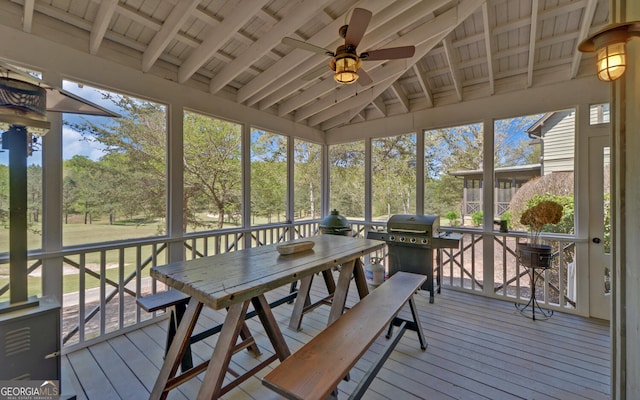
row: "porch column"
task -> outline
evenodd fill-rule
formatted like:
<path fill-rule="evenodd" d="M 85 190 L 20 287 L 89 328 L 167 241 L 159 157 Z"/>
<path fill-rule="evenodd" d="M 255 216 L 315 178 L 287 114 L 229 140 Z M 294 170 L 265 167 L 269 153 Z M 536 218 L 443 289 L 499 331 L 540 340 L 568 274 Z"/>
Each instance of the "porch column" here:
<path fill-rule="evenodd" d="M 167 109 L 168 116 L 167 127 L 168 125 L 167 156 L 167 186 L 168 213 L 167 224 L 168 236 L 172 239 L 181 238 L 184 234 L 184 205 L 183 150 L 183 105 L 178 102 L 173 102 Z M 170 242 L 168 250 L 168 262 L 184 261 L 185 248 L 182 240 Z"/>
<path fill-rule="evenodd" d="M 623 77 L 611 84 L 612 114 L 612 160 L 612 185 L 613 271 L 613 290 L 611 327 L 612 353 L 611 377 L 612 399 L 640 399 L 640 393 L 640 309 L 640 230 L 640 184 L 637 177 L 640 171 L 640 93 L 637 89 L 640 85 L 640 40 L 636 39 L 627 43 L 627 69 Z M 616 0 L 611 3 L 611 22 L 640 20 L 640 3 L 636 0 Z"/>
<path fill-rule="evenodd" d="M 57 252 L 61 250 L 63 245 L 62 221 L 63 185 L 62 171 L 63 167 L 62 140 L 62 113 L 48 113 L 47 118 L 51 124 L 51 129 L 42 139 L 42 163 L 43 167 L 42 192 L 43 205 L 42 216 L 42 249 L 46 252 Z M 63 306 L 63 257 L 44 258 L 42 268 L 42 283 L 43 295 L 54 297 Z M 51 84 L 62 86 L 62 80 L 58 72 L 46 71 L 42 77 Z"/>
<path fill-rule="evenodd" d="M 483 134 L 484 138 L 483 145 L 483 177 L 481 183 L 481 202 L 483 214 L 483 274 L 482 278 L 483 282 L 483 294 L 490 297 L 494 296 L 494 222 L 494 206 L 495 202 L 494 191 L 494 162 L 494 123 L 493 119 L 485 119 L 483 122 Z"/>

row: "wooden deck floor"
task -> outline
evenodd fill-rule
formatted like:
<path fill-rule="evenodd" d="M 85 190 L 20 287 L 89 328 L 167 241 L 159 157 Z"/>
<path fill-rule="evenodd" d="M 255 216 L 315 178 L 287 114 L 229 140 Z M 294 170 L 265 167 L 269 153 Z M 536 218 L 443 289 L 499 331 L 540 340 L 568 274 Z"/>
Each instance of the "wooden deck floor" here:
<path fill-rule="evenodd" d="M 427 351 L 421 352 L 415 333 L 407 332 L 371 385 L 364 399 L 493 399 L 548 399 L 577 400 L 609 398 L 610 348 L 609 327 L 605 322 L 558 313 L 546 321 L 533 321 L 520 315 L 511 303 L 444 289 L 436 298 L 435 304 L 429 304 L 426 292 L 417 294 L 417 303 L 428 346 Z M 63 356 L 63 392 L 73 391 L 81 399 L 147 399 L 161 365 L 166 334 L 166 320 Z M 293 352 L 325 326 L 329 308 L 322 306 L 303 317 L 303 331 L 294 332 L 286 328 L 293 305 L 282 305 L 273 311 Z M 224 399 L 279 399 L 278 395 L 263 387 L 259 379 L 267 372 L 267 368 L 226 395 Z M 381 348 L 384 338 L 380 339 L 351 372 L 351 382 L 341 382 L 340 391 L 350 392 Z M 195 399 L 199 383 L 199 378 L 181 386 L 170 393 L 169 399 Z M 265 357 L 273 353 L 258 320 L 248 322 Z M 193 345 L 195 362 L 210 356 L 216 337 Z M 241 371 L 249 368 L 257 362 L 248 352 L 241 352 L 231 361 L 234 369 Z M 200 322 L 203 326 L 222 321 L 223 313 L 208 310 Z M 314 281 L 314 295 L 322 295 L 321 278 Z M 282 288 L 270 297 L 286 294 L 286 288 Z M 348 304 L 354 302 L 356 294 L 352 292 Z"/>

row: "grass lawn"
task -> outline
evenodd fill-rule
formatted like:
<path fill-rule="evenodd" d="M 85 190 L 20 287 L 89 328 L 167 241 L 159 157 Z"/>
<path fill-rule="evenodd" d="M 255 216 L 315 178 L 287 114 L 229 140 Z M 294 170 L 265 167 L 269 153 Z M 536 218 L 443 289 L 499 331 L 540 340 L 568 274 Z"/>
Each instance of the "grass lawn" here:
<path fill-rule="evenodd" d="M 164 221 L 155 221 L 146 224 L 132 223 L 125 223 L 110 225 L 100 220 L 91 224 L 73 223 L 63 225 L 64 246 L 158 236 L 160 231 L 159 227 Z M 79 269 L 71 270 L 67 265 L 63 281 L 63 293 L 70 293 L 79 291 Z M 109 251 L 106 255 L 106 261 L 107 267 L 106 276 L 115 282 L 119 280 L 119 269 L 117 268 L 119 257 L 118 251 Z M 126 249 L 124 257 L 125 264 L 124 278 L 135 270 L 136 260 L 136 254 L 135 249 Z M 42 283 L 41 278 L 38 274 L 33 274 L 28 277 L 28 292 L 30 296 L 41 294 Z M 100 252 L 87 253 L 85 261 L 87 267 L 99 272 L 100 258 Z M 0 252 L 9 252 L 9 229 L 0 227 Z M 29 249 L 36 249 L 41 248 L 42 238 L 40 234 L 28 232 L 27 239 Z M 9 283 L 9 263 L 0 265 L 0 289 Z M 87 289 L 99 286 L 99 280 L 86 274 L 85 279 L 85 285 Z M 151 246 L 143 246 L 141 253 L 142 259 L 149 257 L 152 250 Z M 8 300 L 10 295 L 6 293 L 0 296 L 0 302 Z M 79 262 L 79 257 L 70 257 L 75 262 Z M 148 276 L 148 269 L 144 269 L 143 276 Z M 224 228 L 236 227 L 233 224 Z M 164 253 L 159 256 L 164 258 Z M 158 262 L 163 262 L 161 257 Z M 107 290 L 111 287 L 107 284 Z"/>
<path fill-rule="evenodd" d="M 87 243 L 102 242 L 156 236 L 158 232 L 158 223 L 142 224 L 123 224 L 109 225 L 99 221 L 92 224 L 69 224 L 63 225 L 64 246 Z M 65 274 L 63 282 L 63 291 L 67 293 L 79 291 L 79 272 Z M 42 284 L 40 276 L 28 276 L 28 295 L 40 295 Z M 135 251 L 126 251 L 125 256 L 125 277 L 135 269 Z M 9 252 L 9 230 L 3 227 L 0 231 L 0 252 Z M 28 247 L 32 249 L 41 248 L 42 236 L 29 231 L 27 237 Z M 0 265 L 0 288 L 8 283 L 9 264 Z M 87 265 L 94 264 L 99 265 L 100 259 L 100 253 L 89 253 L 86 259 Z M 118 283 L 118 268 L 107 268 L 106 277 Z M 99 280 L 88 275 L 85 278 L 86 288 L 99 287 Z M 117 251 L 107 253 L 107 263 L 117 263 L 118 259 Z M 0 302 L 8 300 L 10 296 L 6 293 L 0 297 Z M 143 250 L 143 258 L 147 255 Z M 144 276 L 148 276 L 148 272 L 144 272 Z M 74 261 L 80 261 L 75 257 Z M 146 252 L 151 254 L 150 249 Z"/>

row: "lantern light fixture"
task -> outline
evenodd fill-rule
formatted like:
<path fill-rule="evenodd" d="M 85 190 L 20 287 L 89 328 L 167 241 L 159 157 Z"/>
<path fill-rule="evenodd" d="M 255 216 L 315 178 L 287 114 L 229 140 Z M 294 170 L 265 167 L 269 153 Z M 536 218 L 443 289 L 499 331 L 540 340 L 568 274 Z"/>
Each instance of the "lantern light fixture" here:
<path fill-rule="evenodd" d="M 613 81 L 621 77 L 625 72 L 627 63 L 626 50 L 626 42 L 635 37 L 640 37 L 640 21 L 633 21 L 614 24 L 609 25 L 600 31 L 587 38 L 579 44 L 578 50 L 582 52 L 596 52 L 597 75 L 600 80 L 605 81 Z"/>
<path fill-rule="evenodd" d="M 359 76 L 357 72 L 363 62 L 354 54 L 345 53 L 334 58 L 331 62 L 330 68 L 335 71 L 334 78 L 336 82 L 343 84 L 350 84 L 354 83 L 358 80 Z"/>

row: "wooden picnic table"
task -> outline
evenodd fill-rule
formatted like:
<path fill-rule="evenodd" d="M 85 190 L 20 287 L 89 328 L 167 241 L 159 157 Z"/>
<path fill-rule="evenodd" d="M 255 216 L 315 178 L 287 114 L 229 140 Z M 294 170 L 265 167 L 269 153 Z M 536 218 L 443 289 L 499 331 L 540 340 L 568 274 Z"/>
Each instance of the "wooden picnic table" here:
<path fill-rule="evenodd" d="M 276 359 L 283 360 L 291 354 L 264 295 L 266 292 L 299 280 L 304 281 L 300 290 L 304 291 L 312 275 L 340 266 L 340 272 L 331 304 L 329 323 L 338 318 L 343 312 L 351 277 L 355 276 L 360 298 L 368 294 L 360 257 L 384 247 L 385 243 L 380 241 L 333 235 L 321 235 L 306 239 L 315 242 L 313 249 L 289 255 L 279 255 L 275 244 L 158 266 L 151 268 L 151 276 L 192 297 L 155 383 L 150 399 L 165 399 L 169 391 L 206 370 L 197 399 L 215 399 L 229 391 Z M 227 308 L 227 313 L 211 359 L 176 376 L 177 371 L 203 306 L 219 310 Z M 223 382 L 234 353 L 256 345 L 245 323 L 245 316 L 250 302 L 254 308 L 276 353 L 224 386 Z M 307 292 L 297 295 L 293 318 L 297 318 L 295 310 L 303 310 Z M 237 343 L 239 335 L 242 341 Z"/>

